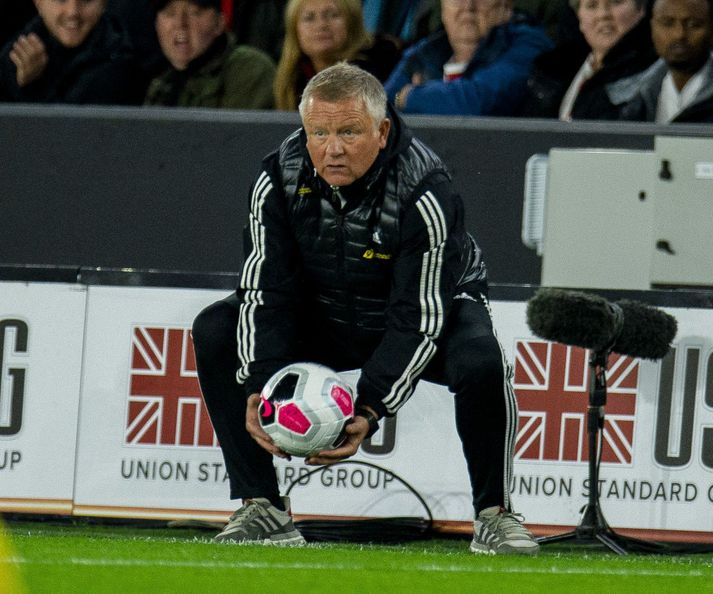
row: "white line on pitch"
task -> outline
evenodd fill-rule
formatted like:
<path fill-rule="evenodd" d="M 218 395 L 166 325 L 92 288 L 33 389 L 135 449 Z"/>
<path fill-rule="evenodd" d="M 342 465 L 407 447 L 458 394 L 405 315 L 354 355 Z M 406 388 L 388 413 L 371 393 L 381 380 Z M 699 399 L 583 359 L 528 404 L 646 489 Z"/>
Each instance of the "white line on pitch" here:
<path fill-rule="evenodd" d="M 341 564 L 253 562 L 249 561 L 220 562 L 208 561 L 204 562 L 167 560 L 70 558 L 63 560 L 40 560 L 15 557 L 0 559 L 0 564 L 39 565 L 62 565 L 120 567 L 155 567 L 209 569 L 232 569 L 236 570 L 251 569 L 336 571 L 359 571 L 370 570 L 369 566 Z M 451 565 L 447 566 L 421 564 L 410 566 L 389 568 L 390 571 L 433 573 L 498 574 L 583 575 L 674 577 L 710 577 L 701 570 L 638 570 L 610 568 L 603 569 L 587 568 L 580 569 L 555 566 L 535 568 Z"/>

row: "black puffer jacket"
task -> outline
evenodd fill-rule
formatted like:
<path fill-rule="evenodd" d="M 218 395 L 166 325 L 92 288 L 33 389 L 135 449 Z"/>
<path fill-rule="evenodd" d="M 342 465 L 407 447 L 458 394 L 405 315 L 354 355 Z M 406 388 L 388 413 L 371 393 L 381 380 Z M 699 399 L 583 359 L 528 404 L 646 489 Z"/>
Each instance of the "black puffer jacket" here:
<path fill-rule="evenodd" d="M 370 404 L 381 414 L 393 414 L 410 396 L 421 372 L 433 356 L 454 296 L 460 293 L 486 293 L 486 275 L 479 248 L 463 228 L 463 201 L 452 191 L 450 178 L 439 158 L 411 135 L 394 113 L 389 143 L 363 178 L 344 188 L 330 188 L 315 172 L 305 148 L 305 134 L 300 130 L 287 139 L 278 151 L 268 156 L 253 187 L 244 263 L 238 293 L 242 304 L 238 331 L 239 381 L 245 382 L 248 393 L 259 392 L 270 375 L 287 363 L 313 358 L 338 369 L 363 369 L 357 389 L 360 401 Z"/>
<path fill-rule="evenodd" d="M 645 70 L 658 59 L 652 44 L 649 18 L 644 17 L 641 21 L 621 38 L 618 43 L 609 50 L 604 58 L 602 68 L 593 75 L 582 87 L 572 109 L 572 119 L 583 119 L 613 120 L 618 118 L 618 108 L 612 104 L 607 94 L 607 85 L 613 82 Z M 528 81 L 528 95 L 521 114 L 528 117 L 553 118 L 559 117 L 560 105 L 571 83 L 590 52 L 589 45 L 581 38 L 559 46 L 553 50 L 542 55 L 535 60 L 533 71 Z"/>
<path fill-rule="evenodd" d="M 145 90 L 145 81 L 137 73 L 138 66 L 127 35 L 116 19 L 105 14 L 101 18 L 84 43 L 77 48 L 65 48 L 50 34 L 40 17 L 34 18 L 20 34 L 36 33 L 45 45 L 49 60 L 44 73 L 36 80 L 21 89 L 17 84 L 16 68 L 9 56 L 13 44 L 19 34 L 7 43 L 0 54 L 0 100 L 18 102 L 43 103 L 92 104 L 123 104 L 136 105 L 142 102 Z"/>

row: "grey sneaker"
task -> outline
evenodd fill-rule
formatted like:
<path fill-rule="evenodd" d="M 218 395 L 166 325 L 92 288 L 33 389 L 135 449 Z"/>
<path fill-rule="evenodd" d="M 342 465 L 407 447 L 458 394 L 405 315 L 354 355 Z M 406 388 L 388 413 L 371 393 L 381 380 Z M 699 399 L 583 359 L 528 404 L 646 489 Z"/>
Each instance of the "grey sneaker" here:
<path fill-rule="evenodd" d="M 532 534 L 522 525 L 523 516 L 505 510 L 499 507 L 491 507 L 481 511 L 474 522 L 474 537 L 469 548 L 472 552 L 484 554 L 537 554 L 540 549 Z"/>
<path fill-rule="evenodd" d="M 213 538 L 215 542 L 253 543 L 300 546 L 305 544 L 305 540 L 295 527 L 289 512 L 289 501 L 288 497 L 282 497 L 287 511 L 282 511 L 273 506 L 268 499 L 264 498 L 245 499 L 242 507 L 232 514 L 222 532 Z"/>

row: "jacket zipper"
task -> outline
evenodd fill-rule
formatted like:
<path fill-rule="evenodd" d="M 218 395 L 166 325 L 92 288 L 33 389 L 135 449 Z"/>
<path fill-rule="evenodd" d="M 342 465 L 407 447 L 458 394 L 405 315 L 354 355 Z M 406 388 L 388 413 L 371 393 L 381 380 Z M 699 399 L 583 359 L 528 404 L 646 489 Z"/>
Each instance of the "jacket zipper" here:
<path fill-rule="evenodd" d="M 332 187 L 333 197 L 333 206 L 336 212 L 337 266 L 339 284 L 344 288 L 346 296 L 347 318 L 351 326 L 356 322 L 354 312 L 354 299 L 351 291 L 346 290 L 346 256 L 344 226 L 345 216 L 341 209 L 342 207 L 341 196 L 337 187 Z"/>

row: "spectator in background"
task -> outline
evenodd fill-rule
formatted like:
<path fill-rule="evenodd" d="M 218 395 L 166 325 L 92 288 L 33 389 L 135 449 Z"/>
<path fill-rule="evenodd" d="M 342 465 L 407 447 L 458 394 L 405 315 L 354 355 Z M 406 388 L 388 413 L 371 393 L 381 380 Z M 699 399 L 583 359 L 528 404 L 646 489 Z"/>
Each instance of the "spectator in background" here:
<path fill-rule="evenodd" d="M 570 0 L 577 14 L 583 39 L 564 43 L 537 59 L 531 76 L 528 82 L 528 98 L 520 115 L 533 117 L 558 118 L 565 121 L 576 119 L 596 119 L 609 120 L 618 118 L 618 109 L 607 92 L 610 84 L 644 70 L 657 59 L 651 40 L 649 21 L 645 17 L 647 0 Z"/>
<path fill-rule="evenodd" d="M 277 108 L 283 110 L 296 110 L 303 90 L 309 80 L 318 72 L 340 61 L 347 61 L 371 73 L 383 82 L 391 72 L 398 60 L 400 53 L 397 41 L 385 36 L 372 36 L 364 28 L 361 0 L 289 0 L 285 14 L 285 38 L 275 81 L 275 99 Z"/>
<path fill-rule="evenodd" d="M 524 96 L 532 62 L 541 52 L 551 49 L 553 45 L 543 29 L 512 9 L 512 0 L 443 0 L 441 15 L 445 29 L 419 42 L 409 49 L 385 85 L 389 99 L 403 112 L 456 115 L 510 115 L 517 111 Z"/>
<path fill-rule="evenodd" d="M 633 99 L 622 108 L 621 119 L 662 123 L 683 122 L 713 122 L 713 59 L 711 55 L 713 44 L 713 0 L 655 0 L 651 24 L 654 47 L 661 58 L 640 76 L 635 76 L 617 83 L 617 90 L 625 95 L 628 89 L 634 93 Z"/>
<path fill-rule="evenodd" d="M 274 64 L 268 56 L 256 48 L 236 45 L 232 36 L 226 33 L 220 0 L 156 0 L 156 28 L 160 45 L 171 67 L 168 71 L 152 81 L 148 90 L 145 103 L 149 105 L 246 109 L 268 109 L 273 107 L 272 87 L 275 69 Z"/>
<path fill-rule="evenodd" d="M 556 43 L 581 35 L 578 29 L 578 21 L 576 15 L 570 5 L 569 0 L 513 0 L 513 11 L 525 13 L 533 18 L 536 22 L 544 27 L 549 37 Z M 434 4 L 436 9 L 431 11 L 428 20 L 422 18 L 419 22 L 419 27 L 417 34 L 424 29 L 423 24 L 428 27 L 426 34 L 420 35 L 417 40 L 437 30 L 442 25 L 439 8 L 440 0 L 435 0 L 431 2 L 425 2 Z"/>
<path fill-rule="evenodd" d="M 126 33 L 117 21 L 105 14 L 106 0 L 34 0 L 38 13 L 21 32 L 6 44 L 0 55 L 0 99 L 7 101 L 26 102 L 90 104 L 140 104 L 143 91 L 135 74 L 137 66 L 134 54 Z"/>

